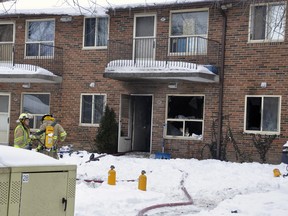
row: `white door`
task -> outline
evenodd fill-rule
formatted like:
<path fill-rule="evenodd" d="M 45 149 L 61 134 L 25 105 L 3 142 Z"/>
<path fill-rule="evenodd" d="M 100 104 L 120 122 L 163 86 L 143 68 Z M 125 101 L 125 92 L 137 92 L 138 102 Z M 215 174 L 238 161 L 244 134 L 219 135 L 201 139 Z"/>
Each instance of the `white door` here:
<path fill-rule="evenodd" d="M 118 152 L 124 152 L 131 151 L 132 149 L 131 130 L 131 125 L 132 121 L 131 114 L 132 116 L 131 109 L 131 97 L 128 95 L 121 95 L 120 108 L 119 123 L 119 127 Z"/>
<path fill-rule="evenodd" d="M 156 36 L 156 27 L 155 29 L 156 23 L 156 15 L 136 15 L 134 21 L 134 51 L 133 53 L 134 59 L 139 60 L 154 60 L 155 56 Z"/>
<path fill-rule="evenodd" d="M 10 94 L 4 93 L 0 93 L 0 123 L 1 121 L 0 128 L 0 144 L 3 145 L 8 145 L 9 139 L 9 119 L 10 101 Z"/>

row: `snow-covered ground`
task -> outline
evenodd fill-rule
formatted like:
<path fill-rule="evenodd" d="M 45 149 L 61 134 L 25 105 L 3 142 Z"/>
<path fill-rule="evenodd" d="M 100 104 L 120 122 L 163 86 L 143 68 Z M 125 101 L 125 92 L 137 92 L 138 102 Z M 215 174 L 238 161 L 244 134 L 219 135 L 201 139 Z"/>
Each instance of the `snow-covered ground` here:
<path fill-rule="evenodd" d="M 288 177 L 282 177 L 287 173 L 285 164 L 274 165 L 268 164 L 223 162 L 215 160 L 177 159 L 156 159 L 149 155 L 131 154 L 120 156 L 105 155 L 96 161 L 87 162 L 92 154 L 85 151 L 81 151 L 70 154 L 65 153 L 59 161 L 67 163 L 77 164 L 77 178 L 75 212 L 75 216 L 108 216 L 115 215 L 128 216 L 145 215 L 150 216 L 155 215 L 175 216 L 179 215 L 184 216 L 192 215 L 199 216 L 241 215 L 250 216 L 288 216 Z M 147 184 L 147 191 L 138 190 L 138 179 L 142 170 L 146 170 Z M 107 185 L 108 173 L 111 165 L 115 165 L 116 177 L 116 185 Z M 274 178 L 273 171 L 277 167 L 281 172 L 282 176 Z M 182 204 L 174 207 L 175 203 Z M 193 200 L 188 200 L 190 195 Z M 94 154 L 96 158 L 99 154 Z M 146 209 L 151 206 L 151 210 Z"/>

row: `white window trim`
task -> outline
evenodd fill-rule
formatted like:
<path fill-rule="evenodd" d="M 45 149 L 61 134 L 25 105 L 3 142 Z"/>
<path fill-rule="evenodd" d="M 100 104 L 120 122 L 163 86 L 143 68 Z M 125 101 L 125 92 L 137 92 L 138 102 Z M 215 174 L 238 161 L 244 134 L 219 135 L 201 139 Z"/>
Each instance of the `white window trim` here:
<path fill-rule="evenodd" d="M 244 127 L 243 129 L 244 133 L 251 134 L 269 135 L 280 135 L 281 130 L 280 125 L 281 127 L 281 112 L 282 96 L 278 95 L 247 95 L 245 96 L 244 119 Z M 266 97 L 272 97 L 279 98 L 279 102 L 278 119 L 278 124 L 277 126 L 279 131 L 266 131 L 258 130 L 260 131 L 250 130 L 246 130 L 246 125 L 247 107 L 247 100 L 248 96 L 249 98 L 254 97 L 261 97 L 262 99 Z M 261 110 L 261 114 L 263 114 L 263 110 Z M 263 109 L 263 106 L 260 108 Z M 263 104 L 263 99 L 262 102 Z M 262 129 L 262 124 L 261 127 Z"/>
<path fill-rule="evenodd" d="M 13 34 L 12 37 L 13 35 L 13 40 L 8 42 L 0 42 L 0 44 L 14 44 L 15 42 L 15 22 L 9 21 L 1 21 L 0 24 L 4 25 L 7 24 L 12 24 L 13 26 Z"/>
<path fill-rule="evenodd" d="M 170 52 L 171 38 L 189 37 L 197 36 L 201 37 L 206 38 L 208 39 L 209 29 L 209 17 L 210 13 L 209 12 L 209 8 L 198 8 L 200 9 L 195 9 L 177 10 L 172 10 L 170 11 L 169 20 L 169 31 L 168 48 L 168 55 L 170 56 L 177 55 L 175 56 L 183 55 L 187 55 L 187 54 L 183 52 L 179 52 L 173 53 L 175 52 Z M 172 36 L 171 34 L 172 18 L 172 14 L 175 13 L 185 13 L 187 12 L 206 12 L 208 13 L 207 34 L 205 35 L 190 35 Z M 195 55 L 194 53 L 193 55 Z M 207 42 L 208 44 L 208 41 Z"/>
<path fill-rule="evenodd" d="M 286 14 L 285 18 L 287 15 L 287 3 L 284 1 L 280 1 L 278 2 L 270 2 L 266 3 L 252 4 L 250 5 L 249 16 L 248 34 L 248 43 L 262 43 L 279 42 L 284 42 L 285 40 L 285 34 L 283 38 L 284 39 L 278 40 L 271 40 L 266 38 L 266 36 L 265 35 L 265 39 L 261 40 L 254 40 L 250 39 L 251 30 L 252 14 L 252 8 L 256 6 L 266 6 L 278 4 L 284 4 L 286 8 Z M 284 35 L 286 32 L 286 17 L 283 22 L 284 24 Z"/>
<path fill-rule="evenodd" d="M 34 56 L 26 56 L 26 48 L 28 37 L 28 23 L 31 22 L 35 22 L 50 21 L 54 21 L 54 40 L 52 41 L 44 41 L 46 42 L 53 43 L 53 46 L 55 46 L 55 38 L 56 34 L 55 30 L 56 26 L 56 22 L 55 18 L 51 19 L 30 19 L 26 20 L 25 36 L 25 40 L 24 57 L 27 59 L 32 59 L 39 58 L 46 59 L 50 59 L 54 58 L 54 55 L 55 49 L 52 56 L 38 56 L 40 55 Z M 34 42 L 29 42 L 29 44 L 36 43 L 41 43 L 41 41 L 32 41 Z"/>
<path fill-rule="evenodd" d="M 166 95 L 165 120 L 165 129 L 164 127 L 163 137 L 169 139 L 188 140 L 196 140 L 201 141 L 204 139 L 204 135 L 205 111 L 205 95 L 203 94 L 168 94 Z M 168 112 L 168 97 L 170 96 L 177 96 L 181 97 L 183 96 L 198 97 L 202 97 L 204 98 L 203 103 L 203 118 L 201 119 L 171 119 L 167 118 Z M 202 139 L 197 139 L 192 137 L 182 136 L 175 136 L 167 135 L 167 122 L 170 121 L 176 121 L 183 122 L 187 121 L 194 122 L 202 122 Z"/>
<path fill-rule="evenodd" d="M 97 50 L 103 49 L 107 49 L 108 47 L 109 34 L 110 20 L 109 16 L 97 16 L 95 17 L 84 17 L 83 24 L 83 26 L 82 47 L 83 50 L 92 50 L 99 49 Z M 96 46 L 96 44 L 95 42 L 95 46 L 85 46 L 85 23 L 87 18 L 96 18 L 94 19 L 103 18 L 108 18 L 107 29 L 108 34 L 107 37 L 107 46 Z"/>
<path fill-rule="evenodd" d="M 104 113 L 107 102 L 107 94 L 97 93 L 81 93 L 80 96 L 80 109 L 79 122 L 79 126 L 84 126 L 95 127 L 99 127 L 100 125 L 99 123 L 95 124 L 89 123 L 81 123 L 82 113 L 82 96 L 88 95 L 89 96 L 99 95 L 104 96 L 104 100 L 103 113 Z M 93 119 L 94 112 L 92 113 L 92 117 Z"/>

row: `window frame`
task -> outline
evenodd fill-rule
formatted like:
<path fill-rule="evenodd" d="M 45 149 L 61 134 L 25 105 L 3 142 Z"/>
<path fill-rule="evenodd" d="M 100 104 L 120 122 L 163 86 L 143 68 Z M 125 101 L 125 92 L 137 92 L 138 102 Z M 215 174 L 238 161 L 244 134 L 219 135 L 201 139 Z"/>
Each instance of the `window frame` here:
<path fill-rule="evenodd" d="M 107 49 L 108 47 L 109 31 L 109 27 L 110 21 L 109 16 L 99 16 L 95 17 L 84 17 L 83 26 L 83 49 Z M 95 45 L 93 46 L 87 46 L 85 45 L 86 39 L 85 35 L 86 29 L 86 20 L 89 19 L 95 19 L 95 23 L 97 24 L 98 23 L 98 19 L 102 19 L 100 18 L 106 18 L 107 20 L 107 43 L 106 41 L 107 45 L 105 46 L 97 46 L 97 42 L 96 44 L 97 38 L 97 33 L 98 31 L 96 25 L 95 28 L 95 33 L 94 31 L 95 35 L 94 39 Z"/>
<path fill-rule="evenodd" d="M 278 95 L 247 95 L 245 96 L 244 119 L 244 133 L 251 134 L 255 134 L 272 135 L 280 135 L 281 129 L 281 108 L 282 96 Z M 277 127 L 277 131 L 265 131 L 261 128 L 263 128 L 263 112 L 264 106 L 263 108 L 264 102 L 264 98 L 277 98 L 279 99 L 278 110 L 277 121 L 278 119 Z M 261 115 L 260 130 L 248 130 L 246 129 L 247 121 L 247 117 L 248 111 L 247 109 L 248 103 L 247 99 L 250 98 L 261 98 Z"/>
<path fill-rule="evenodd" d="M 205 95 L 203 94 L 167 94 L 166 96 L 165 121 L 165 125 L 163 135 L 164 138 L 172 139 L 191 140 L 195 140 L 202 141 L 204 136 L 204 132 L 205 114 Z M 202 119 L 180 118 L 168 118 L 168 113 L 169 99 L 170 95 L 172 97 L 203 97 L 203 103 L 202 108 L 203 106 L 202 115 Z M 185 126 L 187 122 L 200 122 L 202 125 L 202 133 L 197 136 L 201 136 L 201 138 L 190 135 L 189 136 L 185 136 L 185 130 L 183 127 L 183 134 L 182 136 L 174 135 L 167 135 L 168 122 L 172 122 L 170 121 L 178 122 L 182 122 L 184 126 Z"/>
<path fill-rule="evenodd" d="M 37 131 L 38 127 L 36 127 L 37 125 L 37 118 L 35 117 L 39 117 L 39 121 L 41 121 L 40 120 L 44 114 L 50 113 L 51 107 L 51 93 L 47 92 L 22 92 L 21 95 L 21 108 L 20 113 L 23 113 L 24 111 L 24 95 L 48 95 L 49 97 L 49 108 L 48 112 L 40 113 L 30 113 L 33 117 L 33 127 L 32 127 L 29 129 L 33 132 Z M 39 122 L 39 125 L 40 127 L 41 123 L 41 122 Z M 30 121 L 31 123 L 31 120 Z"/>
<path fill-rule="evenodd" d="M 265 3 L 253 4 L 250 5 L 249 16 L 249 20 L 248 39 L 248 43 L 256 43 L 275 42 L 284 42 L 285 40 L 286 23 L 287 9 L 287 3 L 283 1 L 279 1 L 277 2 L 269 2 Z M 283 31 L 284 34 L 282 39 L 269 39 L 268 36 L 269 38 L 267 31 L 268 22 L 267 22 L 269 14 L 270 13 L 266 13 L 265 22 L 265 34 L 264 39 L 252 39 L 253 29 L 252 29 L 254 24 L 253 8 L 257 6 L 264 6 L 266 7 L 266 11 L 268 11 L 269 7 L 273 6 L 275 5 L 284 5 L 285 7 L 284 13 L 285 18 L 283 21 L 284 28 Z M 253 21 L 253 25 L 252 23 Z"/>
<path fill-rule="evenodd" d="M 81 126 L 86 126 L 99 127 L 100 123 L 93 123 L 94 114 L 94 108 L 93 110 L 94 104 L 94 96 L 103 96 L 103 113 L 102 113 L 104 116 L 105 109 L 107 102 L 107 94 L 97 93 L 81 93 L 80 96 L 80 107 L 79 124 Z M 82 108 L 83 96 L 92 96 L 92 108 L 93 112 L 91 114 L 91 121 L 92 123 L 82 123 Z"/>
<path fill-rule="evenodd" d="M 30 19 L 26 20 L 25 38 L 25 50 L 24 55 L 26 59 L 40 58 L 49 59 L 54 58 L 55 48 L 54 50 L 55 42 L 55 36 L 56 22 L 55 18 L 51 18 L 53 19 Z M 53 41 L 49 40 L 45 41 L 28 41 L 29 23 L 34 22 L 48 22 L 46 21 L 50 21 L 54 22 L 53 37 Z M 27 55 L 27 44 L 43 44 L 48 44 L 52 43 L 52 45 L 51 45 L 53 50 L 52 55 L 41 55 L 41 54 L 40 45 L 38 49 L 38 54 L 36 55 Z"/>
<path fill-rule="evenodd" d="M 168 51 L 168 55 L 172 56 L 175 55 L 206 55 L 208 51 L 208 42 L 209 24 L 209 8 L 198 8 L 200 9 L 196 9 L 178 10 L 171 10 L 170 12 L 169 32 Z M 207 33 L 205 34 L 196 34 L 184 35 L 186 34 L 178 35 L 172 35 L 172 16 L 173 14 L 190 13 L 206 12 L 207 14 Z M 189 52 L 189 44 L 187 44 L 187 40 L 190 38 L 194 38 L 194 37 L 196 38 L 191 42 L 195 42 L 195 39 L 197 39 L 197 40 L 202 38 L 206 40 L 206 45 L 205 50 L 204 52 L 200 52 L 198 51 L 198 47 L 191 52 L 190 50 Z M 182 38 L 186 39 L 185 46 L 186 47 L 184 53 L 183 51 L 177 52 L 178 51 L 172 52 L 171 49 L 171 42 L 173 38 Z"/>

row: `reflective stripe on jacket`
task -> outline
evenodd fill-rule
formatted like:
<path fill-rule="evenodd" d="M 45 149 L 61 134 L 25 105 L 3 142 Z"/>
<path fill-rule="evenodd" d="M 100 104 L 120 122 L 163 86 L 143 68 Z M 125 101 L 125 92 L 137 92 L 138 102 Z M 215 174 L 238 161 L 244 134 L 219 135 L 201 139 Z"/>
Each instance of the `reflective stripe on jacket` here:
<path fill-rule="evenodd" d="M 29 138 L 30 132 L 31 131 L 27 128 L 25 128 L 21 123 L 19 124 L 18 124 L 14 131 L 14 147 L 19 148 L 25 148 L 31 141 L 30 136 Z"/>

